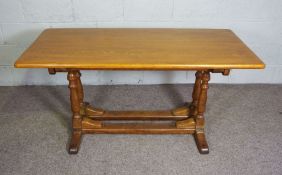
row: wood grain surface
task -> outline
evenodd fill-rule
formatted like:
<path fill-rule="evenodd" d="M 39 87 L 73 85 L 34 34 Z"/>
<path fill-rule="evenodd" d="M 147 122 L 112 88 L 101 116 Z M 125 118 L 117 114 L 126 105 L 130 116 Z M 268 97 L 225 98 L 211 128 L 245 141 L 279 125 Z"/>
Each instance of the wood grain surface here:
<path fill-rule="evenodd" d="M 39 37 L 21 56 L 15 63 L 15 67 L 22 68 L 60 68 L 120 70 L 188 70 L 211 69 L 257 69 L 264 68 L 264 63 L 234 34 L 231 30 L 223 29 L 46 29 Z"/>

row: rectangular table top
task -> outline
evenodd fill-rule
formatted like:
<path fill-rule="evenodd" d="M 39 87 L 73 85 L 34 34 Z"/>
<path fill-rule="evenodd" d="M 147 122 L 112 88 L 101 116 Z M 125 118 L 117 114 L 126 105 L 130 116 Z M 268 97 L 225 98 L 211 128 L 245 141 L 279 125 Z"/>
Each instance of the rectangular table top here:
<path fill-rule="evenodd" d="M 89 69 L 108 69 L 113 70 L 117 69 L 134 70 L 187 70 L 210 69 L 257 69 L 264 68 L 264 63 L 234 34 L 231 30 L 223 29 L 46 29 L 39 37 L 21 56 L 15 63 L 15 67 L 20 68 L 66 68 Z"/>

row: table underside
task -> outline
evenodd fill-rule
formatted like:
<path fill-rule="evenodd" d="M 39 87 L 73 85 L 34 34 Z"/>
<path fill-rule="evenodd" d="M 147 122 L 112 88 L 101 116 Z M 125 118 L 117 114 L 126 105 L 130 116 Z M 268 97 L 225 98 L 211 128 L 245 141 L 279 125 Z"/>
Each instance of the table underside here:
<path fill-rule="evenodd" d="M 210 73 L 221 73 L 224 75 L 229 75 L 230 70 L 226 69 L 218 69 L 198 70 L 195 75 L 196 76 L 192 96 L 192 102 L 187 102 L 182 106 L 175 109 L 159 111 L 109 111 L 95 107 L 84 101 L 84 95 L 82 83 L 80 78 L 81 74 L 79 69 L 66 69 L 48 68 L 49 74 L 55 74 L 58 72 L 68 72 L 67 78 L 69 83 L 71 106 L 73 115 L 72 118 L 72 132 L 71 139 L 68 150 L 70 154 L 76 154 L 78 152 L 83 134 L 193 134 L 198 148 L 201 154 L 207 154 L 209 150 L 204 131 L 205 123 L 204 114 L 206 106 L 208 85 L 208 81 L 210 80 Z M 145 121 L 155 121 L 153 122 L 143 122 Z"/>

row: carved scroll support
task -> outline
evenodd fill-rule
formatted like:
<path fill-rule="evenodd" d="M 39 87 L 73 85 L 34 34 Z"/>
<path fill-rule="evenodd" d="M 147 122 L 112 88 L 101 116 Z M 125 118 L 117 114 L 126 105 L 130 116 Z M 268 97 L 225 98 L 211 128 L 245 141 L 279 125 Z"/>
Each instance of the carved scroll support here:
<path fill-rule="evenodd" d="M 106 112 L 102 109 L 100 108 L 95 108 L 91 106 L 88 102 L 85 102 L 81 104 L 80 113 L 80 114 L 85 116 L 89 118 L 95 118 L 92 116 L 101 116 Z"/>
<path fill-rule="evenodd" d="M 176 124 L 176 128 L 183 128 L 181 129 L 188 128 L 195 128 L 195 123 L 196 125 L 195 120 L 194 118 L 188 118 L 188 119 L 180 121 L 177 121 Z"/>
<path fill-rule="evenodd" d="M 186 103 L 181 107 L 177 108 L 173 110 L 172 109 L 172 114 L 175 116 L 181 116 L 179 115 L 185 116 L 189 116 L 190 112 L 190 105 L 192 104 Z"/>

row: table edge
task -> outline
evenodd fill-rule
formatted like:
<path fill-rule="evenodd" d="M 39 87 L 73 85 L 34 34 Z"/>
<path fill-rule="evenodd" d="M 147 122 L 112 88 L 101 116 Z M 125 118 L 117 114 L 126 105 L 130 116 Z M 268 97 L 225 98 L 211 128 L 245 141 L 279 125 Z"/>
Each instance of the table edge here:
<path fill-rule="evenodd" d="M 151 65 L 127 65 L 107 64 L 99 64 L 91 66 L 87 65 L 83 66 L 79 65 L 80 66 L 72 65 L 60 65 L 52 64 L 54 65 L 38 64 L 24 64 L 18 63 L 16 62 L 14 66 L 16 68 L 53 68 L 74 69 L 82 69 L 103 70 L 191 70 L 212 69 L 262 69 L 266 68 L 264 63 L 259 64 L 247 65 L 242 65 L 238 64 L 228 66 L 224 65 L 199 65 L 201 66 L 193 65 L 171 65 L 163 64 L 165 65 L 158 64 L 157 66 Z"/>

